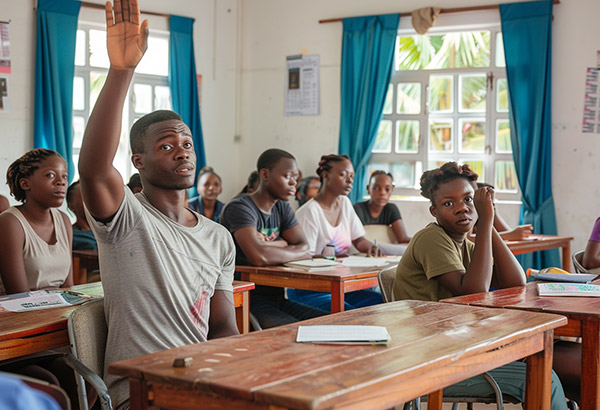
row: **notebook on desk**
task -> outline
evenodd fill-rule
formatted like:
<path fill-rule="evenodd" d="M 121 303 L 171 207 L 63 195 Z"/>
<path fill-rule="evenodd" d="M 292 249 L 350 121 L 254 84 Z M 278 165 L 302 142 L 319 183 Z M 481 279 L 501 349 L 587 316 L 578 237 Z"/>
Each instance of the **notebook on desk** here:
<path fill-rule="evenodd" d="M 588 283 L 596 279 L 599 276 L 596 274 L 574 274 L 552 273 L 540 273 L 535 276 L 535 281 L 563 282 L 561 283 Z"/>
<path fill-rule="evenodd" d="M 296 342 L 306 343 L 327 344 L 379 344 L 386 345 L 391 338 L 386 328 L 382 326 L 344 325 L 316 325 L 312 326 L 299 326 L 297 336 Z"/>
<path fill-rule="evenodd" d="M 575 283 L 538 283 L 538 291 L 540 296 L 579 296 L 600 297 L 600 285 L 583 284 Z"/>

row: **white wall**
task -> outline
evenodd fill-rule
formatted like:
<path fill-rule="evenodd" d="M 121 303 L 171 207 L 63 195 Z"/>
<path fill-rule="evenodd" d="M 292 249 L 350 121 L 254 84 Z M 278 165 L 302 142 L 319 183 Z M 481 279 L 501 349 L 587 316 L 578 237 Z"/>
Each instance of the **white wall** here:
<path fill-rule="evenodd" d="M 340 23 L 318 24 L 319 19 L 408 11 L 423 6 L 421 0 L 380 0 L 373 2 L 358 0 L 304 0 L 300 2 L 288 0 L 171 0 L 167 3 L 157 0 L 142 0 L 141 9 L 194 17 L 197 72 L 203 75 L 202 118 L 208 162 L 222 175 L 225 186 L 223 199 L 228 200 L 240 189 L 260 153 L 268 147 L 280 147 L 294 153 L 304 174 L 313 174 L 320 154 L 336 152 L 339 127 L 339 81 L 342 27 Z M 585 68 L 596 64 L 596 50 L 600 48 L 600 26 L 596 21 L 600 11 L 598 0 L 563 0 L 555 7 L 553 27 L 553 182 L 559 234 L 574 236 L 573 250 L 583 248 L 597 214 L 600 189 L 597 176 L 600 170 L 598 135 L 581 133 Z M 0 113 L 0 169 L 3 174 L 10 162 L 32 147 L 34 55 L 35 45 L 35 21 L 34 0 L 0 0 L 0 20 L 11 20 L 12 74 L 8 75 L 11 98 L 10 113 Z M 318 116 L 288 117 L 283 116 L 285 56 L 305 51 L 309 54 L 319 54 L 321 63 L 321 112 Z M 414 233 L 429 220 L 426 202 L 403 202 L 399 204 L 410 233 Z M 431 0 L 428 5 L 448 8 L 498 3 L 498 0 Z M 518 217 L 518 206 L 501 205 L 501 211 L 513 225 Z M 151 21 L 151 27 L 167 25 L 158 18 Z M 0 194 L 8 195 L 7 186 L 0 182 Z M 240 142 L 234 142 L 235 134 L 241 135 Z M 239 83 L 239 100 L 235 97 Z M 242 70 L 238 83 L 237 70 Z"/>
<path fill-rule="evenodd" d="M 258 154 L 264 149 L 271 146 L 283 147 L 297 156 L 300 168 L 306 173 L 313 173 L 320 154 L 335 152 L 337 148 L 339 125 L 339 91 L 342 24 L 317 24 L 320 19 L 409 11 L 424 6 L 421 0 L 381 0 L 374 2 L 359 0 L 305 0 L 301 2 L 277 0 L 255 0 L 243 2 L 243 57 L 242 130 L 240 167 L 250 171 Z M 600 169 L 600 135 L 581 134 L 585 67 L 596 65 L 596 50 L 600 48 L 600 27 L 597 23 L 597 17 L 600 13 L 600 3 L 596 0 L 561 0 L 561 4 L 555 5 L 553 28 L 553 188 L 556 206 L 559 234 L 574 236 L 573 250 L 584 248 L 595 218 L 599 216 L 600 185 L 597 181 Z M 283 113 L 285 56 L 299 53 L 304 50 L 309 54 L 319 54 L 321 59 L 321 115 L 307 117 L 285 117 Z M 410 202 L 400 201 L 399 205 L 409 232 L 413 233 L 430 220 L 426 202 Z M 503 0 L 431 0 L 427 5 L 449 8 L 510 2 Z M 514 205 L 499 205 L 500 211 L 512 225 L 517 223 L 519 207 Z"/>

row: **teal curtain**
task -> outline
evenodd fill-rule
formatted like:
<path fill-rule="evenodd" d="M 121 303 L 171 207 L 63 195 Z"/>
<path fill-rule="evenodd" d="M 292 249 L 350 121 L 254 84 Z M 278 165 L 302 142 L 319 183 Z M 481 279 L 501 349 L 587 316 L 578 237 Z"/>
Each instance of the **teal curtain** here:
<path fill-rule="evenodd" d="M 551 183 L 551 44 L 552 0 L 546 0 L 500 5 L 500 11 L 506 63 L 506 69 L 509 93 L 511 135 L 514 161 L 522 195 L 520 223 L 531 223 L 534 227 L 534 233 L 545 234 L 556 234 L 557 230 Z M 519 255 L 519 259 L 524 268 L 540 268 L 554 266 L 561 267 L 558 249 L 530 254 Z"/>
<path fill-rule="evenodd" d="M 349 155 L 355 168 L 354 188 L 349 196 L 353 203 L 361 200 L 366 190 L 367 167 L 375 141 L 392 72 L 398 25 L 400 18 L 399 14 L 349 18 L 343 19 L 343 33 L 341 75 L 341 112 L 339 146 L 338 153 Z"/>
<path fill-rule="evenodd" d="M 35 72 L 34 129 L 34 147 L 54 150 L 61 154 L 67 162 L 69 173 L 69 181 L 73 178 L 75 168 L 73 162 L 72 148 L 73 86 L 75 50 L 77 23 L 81 2 L 69 0 L 39 0 L 37 11 L 37 30 Z"/>
<path fill-rule="evenodd" d="M 192 133 L 197 160 L 196 169 L 196 177 L 201 168 L 206 165 L 203 137 L 200 114 L 200 109 L 193 43 L 193 29 L 194 19 L 185 17 L 170 15 L 170 44 L 169 67 L 169 81 L 174 111 L 181 115 L 183 120 L 188 126 Z M 189 194 L 195 196 L 196 189 L 194 187 Z"/>

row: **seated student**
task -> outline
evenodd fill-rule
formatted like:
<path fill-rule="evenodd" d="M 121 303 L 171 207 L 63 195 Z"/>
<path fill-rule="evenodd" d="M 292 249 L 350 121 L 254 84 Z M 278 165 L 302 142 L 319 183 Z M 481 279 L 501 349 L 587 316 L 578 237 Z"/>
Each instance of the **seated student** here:
<path fill-rule="evenodd" d="M 66 214 L 58 210 L 65 198 L 68 181 L 67 165 L 62 157 L 54 151 L 38 148 L 28 152 L 11 164 L 7 172 L 7 183 L 14 198 L 23 204 L 11 207 L 0 215 L 0 292 L 10 294 L 49 288 L 69 287 L 73 285 L 71 250 L 72 232 L 70 221 Z M 3 365 L 2 370 L 21 374 L 43 380 L 63 387 L 74 400 L 77 396 L 73 373 L 55 353 L 47 351 L 12 363 Z"/>
<path fill-rule="evenodd" d="M 239 197 L 246 194 L 251 194 L 255 192 L 258 188 L 259 182 L 260 180 L 258 172 L 255 170 L 249 174 L 247 181 L 247 183 L 238 194 L 237 194 L 235 198 Z"/>
<path fill-rule="evenodd" d="M 592 273 L 600 273 L 600 218 L 598 218 L 595 223 L 591 234 L 586 246 L 583 256 L 582 260 L 582 264 L 586 269 Z"/>
<path fill-rule="evenodd" d="M 131 191 L 135 194 L 141 192 L 142 192 L 143 188 L 141 178 L 139 173 L 134 173 L 130 178 L 128 183 L 127 184 L 127 185 Z"/>
<path fill-rule="evenodd" d="M 354 204 L 354 209 L 363 225 L 382 225 L 391 227 L 392 231 L 396 238 L 397 244 L 405 244 L 409 242 L 410 238 L 407 234 L 404 224 L 399 211 L 396 205 L 389 202 L 392 193 L 394 188 L 393 178 L 391 174 L 381 170 L 376 170 L 371 175 L 367 187 L 367 191 L 370 195 L 370 199 L 366 201 Z M 381 240 L 378 244 L 386 254 L 402 254 L 407 246 L 404 245 L 396 245 L 382 242 Z"/>
<path fill-rule="evenodd" d="M 359 252 L 378 255 L 382 252 L 372 243 L 364 237 L 365 231 L 347 196 L 353 188 L 354 169 L 348 155 L 326 155 L 321 157 L 317 171 L 321 181 L 321 187 L 316 196 L 297 210 L 297 218 L 306 236 L 311 255 L 322 254 L 324 249 L 327 245 L 333 245 L 337 256 L 346 256 L 353 244 Z M 318 292 L 296 289 L 288 289 L 288 298 L 326 310 L 330 309 L 331 297 L 330 293 Z M 346 293 L 345 298 L 345 309 L 350 309 L 382 303 L 383 299 L 379 292 L 372 290 L 362 290 Z"/>
<path fill-rule="evenodd" d="M 0 213 L 1 213 L 10 207 L 10 206 L 9 202 L 7 198 L 1 195 L 0 196 Z"/>
<path fill-rule="evenodd" d="M 188 202 L 188 207 L 206 217 L 218 223 L 224 204 L 220 201 L 216 199 L 222 193 L 222 184 L 220 176 L 214 172 L 213 168 L 208 166 L 202 168 L 199 173 L 197 187 L 199 196 L 191 199 Z"/>
<path fill-rule="evenodd" d="M 490 187 L 483 187 L 474 192 L 472 184 L 478 177 L 467 165 L 460 166 L 454 162 L 448 162 L 438 169 L 425 172 L 421 178 L 421 194 L 431 201 L 430 212 L 437 220 L 414 235 L 398 266 L 393 288 L 395 300 L 409 299 L 435 301 L 449 297 L 487 291 L 491 288 L 504 288 L 525 285 L 525 276 L 523 270 L 498 233 L 493 227 L 494 211 L 493 203 L 494 193 Z M 489 372 L 496 379 L 502 391 L 522 401 L 525 397 L 525 385 L 526 363 L 514 362 Z M 493 392 L 483 377 L 478 376 L 444 389 L 444 395 L 481 395 Z M 557 376 L 553 372 L 552 389 L 552 409 L 566 409 L 564 392 Z M 477 242 L 474 244 L 466 238 L 476 222 L 478 227 Z"/>
<path fill-rule="evenodd" d="M 287 152 L 279 149 L 269 149 L 262 153 L 257 162 L 258 174 L 260 178 L 258 188 L 254 193 L 235 198 L 224 207 L 220 222 L 232 233 L 236 247 L 236 263 L 240 265 L 249 265 L 260 266 L 281 264 L 290 261 L 310 258 L 306 239 L 297 221 L 293 211 L 287 199 L 295 194 L 295 188 L 298 171 L 295 158 Z M 312 308 L 286 299 L 282 288 L 257 285 L 252 295 L 251 311 L 264 329 L 328 314 L 327 312 Z"/>
<path fill-rule="evenodd" d="M 530 224 L 520 225 L 512 229 L 507 222 L 502 217 L 497 211 L 495 203 L 494 204 L 494 221 L 493 225 L 496 230 L 505 241 L 519 241 L 528 237 L 532 234 L 533 226 Z M 496 189 L 492 185 L 480 182 L 474 183 L 474 190 L 483 187 L 488 187 L 492 189 Z M 474 236 L 469 239 L 475 240 Z"/>
<path fill-rule="evenodd" d="M 0 216 L 0 262 L 0 275 L 7 294 L 47 288 L 72 287 L 71 247 L 72 233 L 70 221 L 67 215 L 56 208 L 61 206 L 65 198 L 68 180 L 67 168 L 64 159 L 56 152 L 40 148 L 28 152 L 9 166 L 7 174 L 7 180 L 11 193 L 22 205 L 11 207 Z"/>
<path fill-rule="evenodd" d="M 66 196 L 68 209 L 71 210 L 76 217 L 76 222 L 72 225 L 73 231 L 73 236 L 72 249 L 77 250 L 95 250 L 98 248 L 96 240 L 86 218 L 83 203 L 80 186 L 80 181 L 76 181 L 68 187 Z"/>
<path fill-rule="evenodd" d="M 147 49 L 148 21 L 140 22 L 140 8 L 136 0 L 115 1 L 114 16 L 111 2 L 107 3 L 107 44 L 110 66 L 106 80 L 91 114 L 84 135 L 79 162 L 81 188 L 89 223 L 98 241 L 106 320 L 108 327 L 105 358 L 106 364 L 172 348 L 237 334 L 232 286 L 235 254 L 232 238 L 222 226 L 184 207 L 185 191 L 194 184 L 196 159 L 191 132 L 178 114 L 165 110 L 152 112 L 137 120 L 129 132 L 133 164 L 139 172 L 143 183 L 143 191 L 135 195 L 123 185 L 123 180 L 112 163 L 119 144 L 124 103 L 135 69 Z M 104 378 L 115 409 L 128 407 L 129 385 L 127 378 L 106 373 Z"/>
<path fill-rule="evenodd" d="M 297 191 L 295 197 L 297 201 L 299 206 L 303 205 L 317 194 L 320 188 L 321 184 L 319 177 L 315 176 L 310 176 L 302 179 L 299 183 L 297 187 Z"/>

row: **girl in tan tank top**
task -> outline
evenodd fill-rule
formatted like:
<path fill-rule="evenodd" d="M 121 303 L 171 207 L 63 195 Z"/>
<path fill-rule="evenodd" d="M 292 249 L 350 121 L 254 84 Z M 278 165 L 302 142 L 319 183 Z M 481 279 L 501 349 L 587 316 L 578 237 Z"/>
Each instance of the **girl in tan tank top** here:
<path fill-rule="evenodd" d="M 67 167 L 63 158 L 56 152 L 41 148 L 30 151 L 11 164 L 7 172 L 7 180 L 11 193 L 22 205 L 10 208 L 0 215 L 0 275 L 3 286 L 0 290 L 8 294 L 46 288 L 68 287 L 73 285 L 71 259 L 72 230 L 68 217 L 57 209 L 63 203 L 68 183 Z"/>

